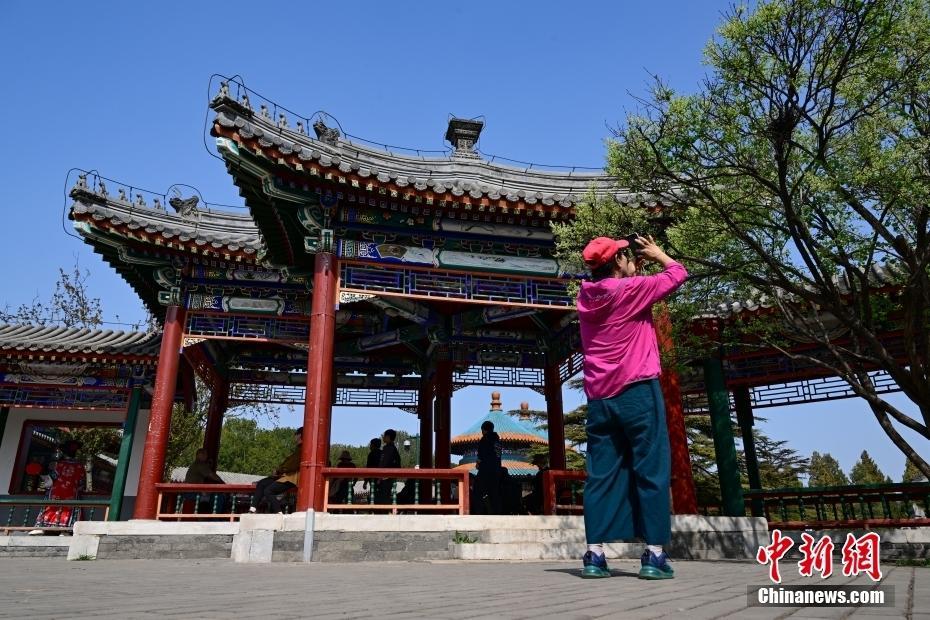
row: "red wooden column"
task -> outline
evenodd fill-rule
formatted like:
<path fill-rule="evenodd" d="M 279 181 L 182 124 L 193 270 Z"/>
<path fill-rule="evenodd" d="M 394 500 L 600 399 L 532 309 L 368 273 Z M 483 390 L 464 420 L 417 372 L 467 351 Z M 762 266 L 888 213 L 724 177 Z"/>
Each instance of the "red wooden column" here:
<path fill-rule="evenodd" d="M 548 437 L 549 447 L 549 465 L 552 470 L 564 470 L 566 466 L 566 459 L 564 429 L 564 410 L 562 394 L 562 389 L 558 364 L 550 364 L 544 369 L 545 392 L 547 411 Z"/>
<path fill-rule="evenodd" d="M 309 345 L 307 381 L 306 391 L 300 476 L 297 494 L 297 511 L 313 509 L 321 512 L 324 502 L 324 484 L 322 469 L 327 465 L 332 406 L 333 360 L 338 263 L 333 254 L 322 252 L 315 255 Z"/>
<path fill-rule="evenodd" d="M 431 377 L 425 372 L 421 382 L 418 397 L 418 408 L 417 413 L 419 418 L 420 428 L 419 457 L 419 464 L 421 468 L 428 469 L 433 467 L 433 402 L 434 386 Z"/>
<path fill-rule="evenodd" d="M 685 428 L 683 407 L 678 374 L 674 368 L 675 350 L 670 319 L 666 305 L 662 304 L 656 311 L 655 323 L 659 347 L 666 359 L 660 378 L 660 382 L 666 406 L 666 419 L 670 443 L 671 459 L 671 478 L 672 512 L 676 514 L 697 514 L 697 503 L 690 456 Z"/>
<path fill-rule="evenodd" d="M 421 381 L 418 397 L 418 414 L 420 426 L 419 431 L 419 466 L 424 469 L 429 469 L 433 467 L 433 402 L 434 386 L 429 372 L 424 372 Z M 420 502 L 429 502 L 432 497 L 432 482 L 428 480 L 420 480 Z"/>
<path fill-rule="evenodd" d="M 165 459 L 179 366 L 185 313 L 183 308 L 174 305 L 167 308 L 151 407 L 149 423 L 144 445 L 137 496 L 133 515 L 133 519 L 154 519 L 157 511 L 157 496 L 154 484 L 161 483 L 164 471 Z"/>
<path fill-rule="evenodd" d="M 435 468 L 449 468 L 451 464 L 451 427 L 452 371 L 452 361 L 444 360 L 437 363 L 435 382 L 435 395 L 436 399 L 435 410 Z"/>
<path fill-rule="evenodd" d="M 203 448 L 207 450 L 208 457 L 216 468 L 218 461 L 218 453 L 225 412 L 228 407 L 228 383 L 225 378 L 217 376 L 211 394 L 205 431 Z"/>
<path fill-rule="evenodd" d="M 453 369 L 451 361 L 445 360 L 437 363 L 435 382 L 435 394 L 436 398 L 435 409 L 435 469 L 451 469 L 451 418 L 452 380 Z M 444 503 L 451 501 L 451 487 L 450 482 L 444 481 L 439 484 L 441 498 Z"/>

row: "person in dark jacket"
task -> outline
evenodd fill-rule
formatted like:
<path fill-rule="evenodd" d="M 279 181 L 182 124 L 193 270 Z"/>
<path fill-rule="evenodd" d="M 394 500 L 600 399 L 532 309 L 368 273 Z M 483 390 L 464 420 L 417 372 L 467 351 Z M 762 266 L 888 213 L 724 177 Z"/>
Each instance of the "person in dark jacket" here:
<path fill-rule="evenodd" d="M 482 437 L 479 441 L 477 457 L 477 467 L 478 471 L 477 478 L 479 497 L 484 499 L 488 514 L 501 514 L 501 495 L 500 482 L 502 447 L 499 436 L 494 430 L 494 423 L 487 419 L 481 426 Z"/>
<path fill-rule="evenodd" d="M 378 467 L 383 468 L 400 468 L 401 464 L 401 460 L 400 455 L 395 445 L 396 433 L 395 429 L 388 429 L 383 433 L 380 461 Z M 392 491 L 395 479 L 383 479 L 378 482 L 376 491 L 375 500 L 376 504 L 392 504 Z"/>
<path fill-rule="evenodd" d="M 382 443 L 380 438 L 374 438 L 370 441 L 369 448 L 369 452 L 367 456 L 365 467 L 369 469 L 379 467 L 381 456 L 381 447 Z M 369 489 L 369 493 L 374 493 L 376 488 L 376 483 L 375 479 L 371 478 L 364 481 L 363 485 L 363 489 Z"/>
<path fill-rule="evenodd" d="M 379 467 L 382 452 L 381 447 L 382 443 L 380 438 L 374 438 L 370 441 L 369 448 L 369 452 L 367 458 L 365 468 L 375 468 Z"/>

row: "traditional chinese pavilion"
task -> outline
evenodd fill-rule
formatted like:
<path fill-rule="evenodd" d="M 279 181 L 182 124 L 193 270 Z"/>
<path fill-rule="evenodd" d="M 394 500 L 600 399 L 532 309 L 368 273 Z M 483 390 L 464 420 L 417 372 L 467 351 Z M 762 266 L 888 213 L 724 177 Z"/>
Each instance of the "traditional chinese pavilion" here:
<path fill-rule="evenodd" d="M 481 120 L 450 118 L 445 136 L 452 148 L 435 154 L 375 145 L 346 134 L 328 115 L 299 116 L 233 81 L 223 81 L 210 105 L 214 113 L 211 131 L 217 151 L 245 203 L 245 212 L 210 206 L 198 196 L 154 194 L 89 173 L 80 175 L 71 191 L 70 217 L 77 232 L 128 284 L 163 326 L 160 336 L 58 330 L 14 333 L 0 346 L 0 400 L 7 434 L 1 448 L 5 464 L 15 460 L 9 420 L 24 420 L 32 407 L 94 415 L 114 410 L 122 422 L 143 435 L 134 518 L 154 519 L 173 404 L 178 397 L 192 398 L 196 372 L 212 393 L 204 447 L 216 456 L 225 409 L 236 404 L 257 401 L 303 405 L 305 429 L 297 510 L 323 508 L 332 405 L 399 407 L 419 417 L 421 467 L 450 468 L 452 391 L 470 385 L 528 387 L 546 395 L 550 467 L 565 469 L 561 384 L 581 370 L 576 314 L 566 287 L 571 276 L 555 256 L 551 223 L 572 220 L 576 203 L 586 194 L 609 195 L 656 213 L 662 206 L 618 190 L 605 173 L 507 163 L 484 155 L 476 148 L 484 125 Z M 712 414 L 727 514 L 743 514 L 730 420 L 730 388 L 734 392 L 753 488 L 752 407 L 850 396 L 839 381 L 813 366 L 801 368 L 777 351 L 729 352 L 705 363 L 703 377 L 686 385 L 691 409 Z M 696 512 L 678 377 L 670 370 L 662 376 L 672 448 L 672 491 L 675 512 Z M 142 405 L 147 423 L 129 424 Z M 664 348 L 673 345 L 664 331 Z"/>
<path fill-rule="evenodd" d="M 530 477 L 536 474 L 538 469 L 531 461 L 530 451 L 533 446 L 548 446 L 548 439 L 545 433 L 534 427 L 530 421 L 528 403 L 521 403 L 521 411 L 526 412 L 517 418 L 501 410 L 500 392 L 493 392 L 489 412 L 462 433 L 451 440 L 451 452 L 462 457 L 455 469 L 465 469 L 472 473 L 476 473 L 478 445 L 482 435 L 481 426 L 486 421 L 492 422 L 502 444 L 502 466 L 508 469 L 509 474 L 514 477 Z"/>
<path fill-rule="evenodd" d="M 351 139 L 324 121 L 296 117 L 238 85 L 223 84 L 211 104 L 215 113 L 211 134 L 249 213 L 213 210 L 196 199 L 151 195 L 92 176 L 81 176 L 72 191 L 71 217 L 78 232 L 116 269 L 164 324 L 135 512 L 137 519 L 155 515 L 154 486 L 160 479 L 179 366 L 183 358 L 205 381 L 213 394 L 206 446 L 215 454 L 224 409 L 236 403 L 259 401 L 305 405 L 305 439 L 298 509 L 322 506 L 323 475 L 328 453 L 331 406 L 338 405 L 402 407 L 419 416 L 423 466 L 450 467 L 450 402 L 453 389 L 469 385 L 527 386 L 546 394 L 553 468 L 564 465 L 561 384 L 580 368 L 572 301 L 566 291 L 567 273 L 555 258 L 550 222 L 571 219 L 576 200 L 589 191 L 612 191 L 610 178 L 600 173 L 530 169 L 489 162 L 476 149 L 483 122 L 452 118 L 445 134 L 453 149 L 442 156 L 395 152 Z"/>

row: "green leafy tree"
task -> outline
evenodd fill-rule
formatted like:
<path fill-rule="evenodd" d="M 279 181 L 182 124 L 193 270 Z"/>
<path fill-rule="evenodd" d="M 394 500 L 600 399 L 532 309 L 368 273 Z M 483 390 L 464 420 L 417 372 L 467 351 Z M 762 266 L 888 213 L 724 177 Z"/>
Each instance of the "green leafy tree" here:
<path fill-rule="evenodd" d="M 608 167 L 623 188 L 661 204 L 660 219 L 617 200 L 593 197 L 577 210 L 577 222 L 554 226 L 562 258 L 577 261 L 580 247 L 595 234 L 641 231 L 666 232 L 669 251 L 687 264 L 694 276 L 672 307 L 682 333 L 683 321 L 733 299 L 760 301 L 775 311 L 758 318 L 743 317 L 709 347 L 732 343 L 777 349 L 787 356 L 842 378 L 868 405 L 884 432 L 924 475 L 930 475 L 930 465 L 898 431 L 895 422 L 930 441 L 930 156 L 930 9 L 926 0 L 769 0 L 731 9 L 704 53 L 708 74 L 696 94 L 680 95 L 657 79 L 650 93 L 616 130 L 608 151 Z M 878 394 L 871 369 L 885 371 L 917 407 L 916 416 L 902 410 Z M 879 336 L 895 330 L 904 336 L 896 349 Z M 805 353 L 791 347 L 798 340 L 820 345 Z"/>
<path fill-rule="evenodd" d="M 867 451 L 863 451 L 860 458 L 850 471 L 850 482 L 855 485 L 878 484 L 891 483 L 891 478 L 882 473 L 877 464 L 870 456 Z"/>
<path fill-rule="evenodd" d="M 828 453 L 821 454 L 814 450 L 810 460 L 810 475 L 807 486 L 814 487 L 841 486 L 849 484 L 849 479 L 843 471 L 837 460 Z"/>
<path fill-rule="evenodd" d="M 203 389 L 198 392 L 198 397 L 193 411 L 187 411 L 182 403 L 175 403 L 173 407 L 167 445 L 165 455 L 165 474 L 163 479 L 169 480 L 174 469 L 180 467 L 187 467 L 194 461 L 196 450 L 203 445 L 206 416 L 209 400 L 208 393 Z"/>
<path fill-rule="evenodd" d="M 253 419 L 234 417 L 226 420 L 222 429 L 217 470 L 266 476 L 271 475 L 282 461 L 293 452 L 296 446 L 293 439 L 295 429 L 283 427 L 275 428 L 260 428 L 257 421 Z"/>
<path fill-rule="evenodd" d="M 910 461 L 907 460 L 905 470 L 902 477 L 902 482 L 927 482 L 927 477 L 923 475 L 921 471 Z"/>

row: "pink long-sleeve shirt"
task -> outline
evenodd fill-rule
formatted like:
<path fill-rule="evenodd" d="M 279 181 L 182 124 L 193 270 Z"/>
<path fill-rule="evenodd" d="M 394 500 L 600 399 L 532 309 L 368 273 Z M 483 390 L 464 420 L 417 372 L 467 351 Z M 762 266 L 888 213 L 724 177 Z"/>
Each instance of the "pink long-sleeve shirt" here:
<path fill-rule="evenodd" d="M 655 275 L 604 279 L 597 282 L 583 282 L 577 303 L 584 360 L 584 386 L 588 400 L 611 398 L 618 394 L 627 386 L 635 382 L 658 377 L 661 370 L 656 334 L 653 324 L 652 306 L 676 290 L 687 279 L 687 272 L 681 264 L 673 261 L 667 265 L 663 272 Z"/>

